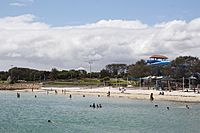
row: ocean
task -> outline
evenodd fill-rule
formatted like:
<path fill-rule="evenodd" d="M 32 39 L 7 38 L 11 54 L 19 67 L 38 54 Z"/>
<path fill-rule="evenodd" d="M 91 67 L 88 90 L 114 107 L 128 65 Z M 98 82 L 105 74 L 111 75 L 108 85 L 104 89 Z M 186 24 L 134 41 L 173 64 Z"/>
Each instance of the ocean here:
<path fill-rule="evenodd" d="M 16 92 L 12 91 L 0 91 L 0 133 L 200 133 L 200 103 L 185 103 L 177 102 L 155 101 L 152 102 L 147 100 L 136 100 L 125 98 L 102 97 L 92 96 L 73 95 L 70 100 L 69 95 L 59 94 L 49 94 L 38 92 L 20 92 L 21 97 L 17 99 Z M 89 106 L 94 103 L 102 105 L 102 108 L 93 108 Z M 189 109 L 185 108 L 188 104 Z M 154 106 L 158 104 L 158 108 Z M 48 122 L 49 119 L 52 122 Z M 169 110 L 166 108 L 169 107 Z"/>

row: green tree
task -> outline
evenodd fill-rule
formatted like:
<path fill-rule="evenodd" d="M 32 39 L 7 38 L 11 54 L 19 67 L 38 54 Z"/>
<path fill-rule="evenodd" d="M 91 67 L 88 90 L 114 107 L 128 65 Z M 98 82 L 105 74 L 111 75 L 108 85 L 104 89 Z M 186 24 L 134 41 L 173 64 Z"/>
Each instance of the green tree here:
<path fill-rule="evenodd" d="M 58 70 L 56 68 L 52 68 L 51 72 L 49 76 L 50 80 L 52 80 L 52 81 L 57 79 L 58 77 Z"/>
<path fill-rule="evenodd" d="M 124 76 L 127 72 L 127 65 L 125 64 L 108 64 L 110 65 L 106 65 L 106 69 L 104 70 L 107 70 L 110 74 L 111 77 L 119 77 L 120 78 Z"/>
<path fill-rule="evenodd" d="M 138 77 L 143 77 L 151 75 L 151 73 L 152 73 L 150 68 L 145 61 L 146 60 L 139 60 L 141 61 L 137 61 L 136 64 L 134 64 L 130 65 L 128 71 L 128 75 L 131 77 L 140 78 Z"/>
<path fill-rule="evenodd" d="M 100 72 L 100 78 L 109 77 L 110 77 L 111 74 L 110 74 L 108 70 L 102 69 Z"/>

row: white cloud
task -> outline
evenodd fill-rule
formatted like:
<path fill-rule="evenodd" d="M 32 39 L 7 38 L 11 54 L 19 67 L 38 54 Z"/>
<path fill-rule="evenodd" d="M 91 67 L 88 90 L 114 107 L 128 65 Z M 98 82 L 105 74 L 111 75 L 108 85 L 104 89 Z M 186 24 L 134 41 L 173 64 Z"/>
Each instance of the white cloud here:
<path fill-rule="evenodd" d="M 26 15 L 11 17 L 0 18 L 0 29 L 5 30 L 44 30 L 49 28 L 49 26 L 47 24 L 39 22 L 37 22 L 33 21 L 37 18 L 35 16 L 30 14 L 26 14 Z"/>
<path fill-rule="evenodd" d="M 102 20 L 98 22 L 97 23 L 89 24 L 81 26 L 76 26 L 79 28 L 120 28 L 135 29 L 140 29 L 147 28 L 147 25 L 142 23 L 138 20 L 133 21 L 119 20 Z"/>
<path fill-rule="evenodd" d="M 15 2 L 13 3 L 8 4 L 11 6 L 23 7 L 27 5 L 25 3 Z"/>
<path fill-rule="evenodd" d="M 23 7 L 24 7 L 30 4 L 34 3 L 34 0 L 15 0 L 15 2 L 9 3 L 10 6 Z"/>
<path fill-rule="evenodd" d="M 96 23 L 77 26 L 53 27 L 49 26 L 48 24 L 36 21 L 36 16 L 29 14 L 20 16 L 0 18 L 0 61 L 2 69 L 8 69 L 11 64 L 16 66 L 31 67 L 39 69 L 50 69 L 54 67 L 65 69 L 76 68 L 83 67 L 87 69 L 89 68 L 88 60 L 92 60 L 96 61 L 92 65 L 92 70 L 99 70 L 109 63 L 125 63 L 130 64 L 142 58 L 147 59 L 152 54 L 163 54 L 173 59 L 177 56 L 182 55 L 190 55 L 200 57 L 200 18 L 193 19 L 192 21 L 188 22 L 180 20 L 176 20 L 168 22 L 165 22 L 151 26 L 143 23 L 137 20 L 128 21 L 124 20 L 102 20 Z"/>

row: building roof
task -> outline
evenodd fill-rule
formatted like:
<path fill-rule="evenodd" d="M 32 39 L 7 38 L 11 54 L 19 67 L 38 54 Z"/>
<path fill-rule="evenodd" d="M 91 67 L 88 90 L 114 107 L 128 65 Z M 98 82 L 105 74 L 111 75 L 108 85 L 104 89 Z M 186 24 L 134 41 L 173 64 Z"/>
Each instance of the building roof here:
<path fill-rule="evenodd" d="M 86 68 L 80 67 L 76 70 L 86 70 L 84 69 Z"/>
<path fill-rule="evenodd" d="M 168 57 L 161 55 L 153 55 L 151 56 L 150 57 L 150 58 L 163 59 L 168 59 Z"/>

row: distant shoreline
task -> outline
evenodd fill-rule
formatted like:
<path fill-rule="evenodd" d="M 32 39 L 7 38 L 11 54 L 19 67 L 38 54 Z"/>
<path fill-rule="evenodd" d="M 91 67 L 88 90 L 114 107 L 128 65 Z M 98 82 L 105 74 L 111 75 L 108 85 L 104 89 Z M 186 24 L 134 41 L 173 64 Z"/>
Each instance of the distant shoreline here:
<path fill-rule="evenodd" d="M 41 87 L 42 86 L 38 83 L 17 83 L 13 84 L 3 83 L 5 84 L 0 84 L 0 90 L 17 90 L 32 89 L 40 89 Z"/>

